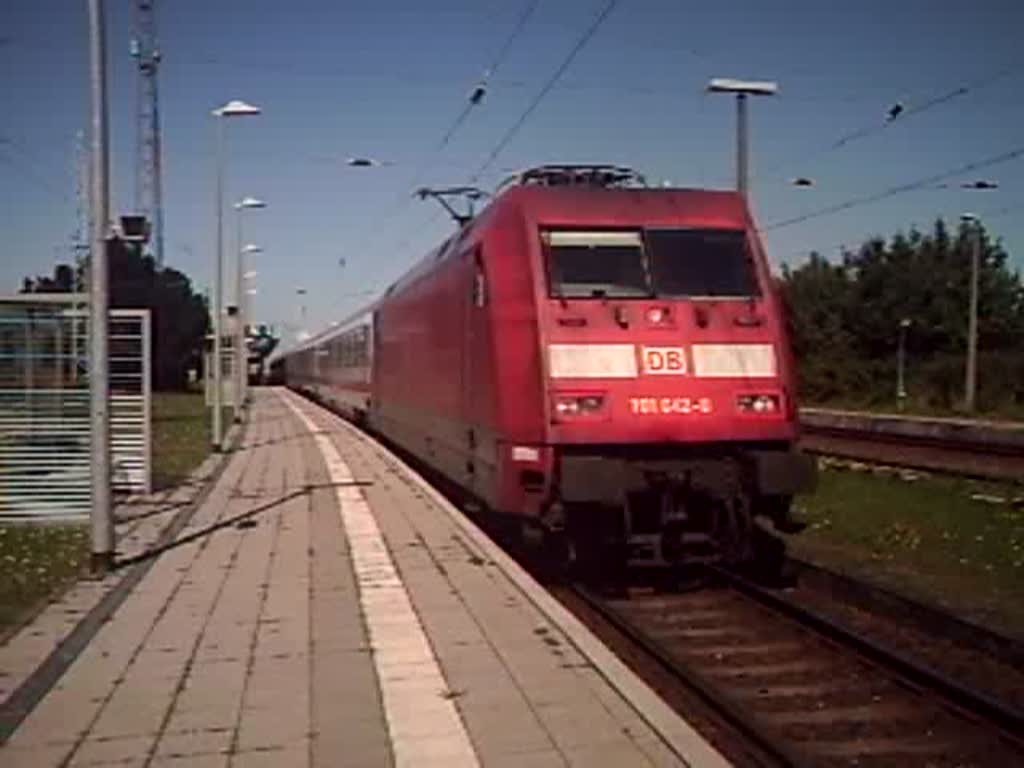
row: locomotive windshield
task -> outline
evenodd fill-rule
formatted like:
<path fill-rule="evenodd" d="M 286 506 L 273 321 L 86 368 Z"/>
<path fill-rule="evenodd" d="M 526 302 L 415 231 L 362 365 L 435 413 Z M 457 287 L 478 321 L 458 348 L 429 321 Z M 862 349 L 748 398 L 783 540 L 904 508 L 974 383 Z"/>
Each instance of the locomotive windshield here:
<path fill-rule="evenodd" d="M 553 295 L 571 298 L 611 297 L 642 297 L 650 295 L 649 279 L 645 264 L 643 242 L 638 232 L 564 232 L 546 232 L 543 236 L 548 252 L 551 291 Z"/>
<path fill-rule="evenodd" d="M 558 297 L 574 298 L 701 297 L 747 297 L 760 294 L 745 236 L 742 231 L 717 229 L 652 229 L 644 231 L 548 231 L 541 233 L 547 252 L 551 295 Z"/>
<path fill-rule="evenodd" d="M 661 297 L 749 297 L 759 293 L 744 232 L 735 230 L 682 229 L 678 230 L 647 230 L 646 235 L 647 251 L 655 293 Z"/>

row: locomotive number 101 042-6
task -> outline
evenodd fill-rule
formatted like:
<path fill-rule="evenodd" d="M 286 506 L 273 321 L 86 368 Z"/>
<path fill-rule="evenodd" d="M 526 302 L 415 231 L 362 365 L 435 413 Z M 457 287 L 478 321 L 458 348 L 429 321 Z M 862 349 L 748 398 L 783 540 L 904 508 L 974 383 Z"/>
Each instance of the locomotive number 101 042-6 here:
<path fill-rule="evenodd" d="M 710 398 L 671 397 L 630 397 L 629 401 L 631 413 L 639 415 L 675 414 L 689 415 L 694 414 L 709 414 L 713 412 L 713 405 Z"/>

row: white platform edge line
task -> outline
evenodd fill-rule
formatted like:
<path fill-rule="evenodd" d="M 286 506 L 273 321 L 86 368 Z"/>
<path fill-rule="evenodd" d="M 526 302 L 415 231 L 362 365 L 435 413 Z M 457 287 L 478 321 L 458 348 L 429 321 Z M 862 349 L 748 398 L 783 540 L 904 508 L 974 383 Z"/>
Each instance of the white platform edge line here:
<path fill-rule="evenodd" d="M 455 703 L 443 696 L 447 683 L 431 645 L 361 489 L 339 485 L 336 491 L 340 514 L 348 542 L 361 606 L 373 652 L 373 661 L 384 707 L 395 765 L 400 768 L 425 763 L 436 766 L 438 741 L 445 740 L 442 750 L 445 764 L 452 766 L 479 766 L 478 758 Z M 351 471 L 331 441 L 293 400 L 296 396 L 282 394 L 282 399 L 315 439 L 332 483 L 344 483 L 352 480 Z M 422 750 L 423 742 L 429 742 L 429 748 Z"/>
<path fill-rule="evenodd" d="M 673 710 L 642 680 L 617 657 L 604 643 L 553 597 L 479 528 L 414 470 L 372 436 L 358 430 L 341 417 L 311 402 L 310 405 L 338 420 L 345 429 L 359 434 L 374 443 L 377 448 L 404 469 L 424 493 L 428 495 L 513 583 L 520 591 L 580 652 L 675 754 L 688 765 L 700 768 L 726 768 L 731 765 L 695 728 Z"/>

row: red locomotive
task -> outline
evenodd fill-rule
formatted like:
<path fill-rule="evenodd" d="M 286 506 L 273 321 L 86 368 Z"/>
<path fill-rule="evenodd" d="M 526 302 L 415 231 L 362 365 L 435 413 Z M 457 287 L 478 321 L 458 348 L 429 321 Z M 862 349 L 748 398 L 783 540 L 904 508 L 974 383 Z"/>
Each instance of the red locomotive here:
<path fill-rule="evenodd" d="M 813 483 L 813 464 L 794 449 L 797 427 L 794 378 L 782 310 L 754 224 L 743 199 L 735 192 L 647 188 L 633 171 L 609 166 L 546 166 L 521 173 L 478 216 L 460 218 L 460 229 L 362 312 L 278 358 L 286 383 L 313 395 L 399 445 L 490 510 L 567 541 L 576 557 L 622 555 L 629 564 L 677 564 L 705 560 L 746 561 L 754 555 L 758 516 L 787 531 L 791 496 Z"/>

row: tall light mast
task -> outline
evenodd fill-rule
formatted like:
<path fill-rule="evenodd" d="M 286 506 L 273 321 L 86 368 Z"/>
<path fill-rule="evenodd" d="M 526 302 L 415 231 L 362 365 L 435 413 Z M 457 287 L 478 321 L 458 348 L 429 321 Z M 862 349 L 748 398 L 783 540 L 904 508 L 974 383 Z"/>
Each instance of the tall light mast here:
<path fill-rule="evenodd" d="M 135 206 L 136 212 L 145 216 L 150 224 L 154 255 L 158 268 L 164 265 L 161 151 L 158 88 L 158 73 L 161 57 L 157 39 L 156 18 L 156 0 L 135 0 L 135 34 L 131 43 L 131 54 L 136 59 L 138 70 L 138 92 Z"/>

